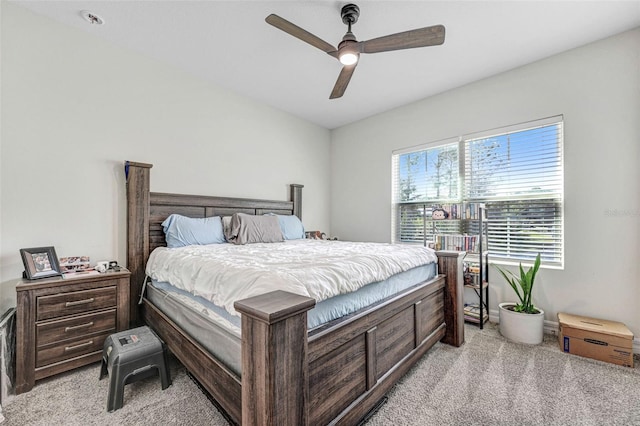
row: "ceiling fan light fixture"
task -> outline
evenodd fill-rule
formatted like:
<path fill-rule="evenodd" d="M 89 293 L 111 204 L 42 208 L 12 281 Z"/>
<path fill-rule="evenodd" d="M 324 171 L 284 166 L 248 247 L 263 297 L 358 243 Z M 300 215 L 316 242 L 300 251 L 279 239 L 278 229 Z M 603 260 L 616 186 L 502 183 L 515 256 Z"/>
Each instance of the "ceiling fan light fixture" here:
<path fill-rule="evenodd" d="M 345 37 L 345 39 L 339 44 L 338 49 L 338 58 L 340 62 L 344 65 L 353 65 L 357 63 L 359 59 L 360 52 L 358 48 L 358 45 L 353 34 L 349 32 Z"/>
<path fill-rule="evenodd" d="M 348 65 L 352 65 L 358 62 L 359 57 L 359 53 L 349 52 L 345 52 L 340 54 L 339 59 L 342 64 L 348 66 Z"/>

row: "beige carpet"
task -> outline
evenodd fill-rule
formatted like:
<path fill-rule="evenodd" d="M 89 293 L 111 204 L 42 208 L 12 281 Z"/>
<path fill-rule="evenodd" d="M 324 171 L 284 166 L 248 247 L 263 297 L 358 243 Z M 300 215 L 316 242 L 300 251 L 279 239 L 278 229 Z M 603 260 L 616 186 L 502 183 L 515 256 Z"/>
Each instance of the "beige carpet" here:
<path fill-rule="evenodd" d="M 480 332 L 475 326 L 466 325 L 466 343 L 460 349 L 438 343 L 405 377 L 389 394 L 388 402 L 369 420 L 368 425 L 591 425 L 640 425 L 640 362 L 636 357 L 636 369 L 621 367 L 562 353 L 554 336 L 545 336 L 545 342 L 539 346 L 517 345 L 504 340 L 493 325 Z M 6 419 L 1 425 L 56 425 L 65 426 L 127 424 L 134 425 L 227 425 L 226 421 L 179 364 L 173 363 L 171 374 L 174 384 L 162 392 L 159 377 L 151 378 L 125 386 L 124 407 L 111 413 L 105 412 L 109 379 L 99 380 L 99 364 L 40 381 L 31 392 L 9 398 L 2 410 Z"/>
<path fill-rule="evenodd" d="M 158 377 L 152 377 L 125 386 L 123 407 L 110 413 L 106 412 L 109 378 L 98 380 L 100 371 L 99 363 L 37 382 L 32 391 L 16 396 L 10 397 L 3 408 L 5 419 L 1 426 L 25 425 L 54 426 L 115 425 L 228 425 L 224 418 L 188 376 L 181 365 L 172 362 L 171 373 L 172 385 L 163 391 Z"/>
<path fill-rule="evenodd" d="M 389 400 L 371 420 L 369 425 L 536 425 L 595 425 L 640 425 L 640 360 L 636 354 L 635 368 L 628 368 L 567 354 L 560 351 L 556 336 L 546 335 L 544 343 L 538 346 L 516 344 L 506 341 L 499 333 L 495 324 L 480 332 L 475 326 L 465 325 L 465 343 L 461 349 L 439 344 L 389 393 Z"/>

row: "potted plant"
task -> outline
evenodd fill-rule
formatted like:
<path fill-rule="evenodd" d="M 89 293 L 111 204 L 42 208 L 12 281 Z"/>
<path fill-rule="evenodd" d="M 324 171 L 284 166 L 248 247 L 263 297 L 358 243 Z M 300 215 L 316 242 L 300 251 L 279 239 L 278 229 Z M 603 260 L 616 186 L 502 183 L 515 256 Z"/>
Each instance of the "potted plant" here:
<path fill-rule="evenodd" d="M 540 254 L 538 254 L 532 267 L 525 271 L 520 263 L 519 267 L 520 277 L 510 271 L 506 271 L 494 265 L 503 276 L 515 292 L 519 300 L 519 303 L 506 302 L 499 304 L 499 329 L 501 334 L 508 339 L 521 343 L 534 344 L 539 344 L 543 341 L 544 319 L 544 312 L 540 309 L 535 307 L 532 302 L 532 291 L 534 284 L 536 275 L 540 266 L 541 258 Z"/>

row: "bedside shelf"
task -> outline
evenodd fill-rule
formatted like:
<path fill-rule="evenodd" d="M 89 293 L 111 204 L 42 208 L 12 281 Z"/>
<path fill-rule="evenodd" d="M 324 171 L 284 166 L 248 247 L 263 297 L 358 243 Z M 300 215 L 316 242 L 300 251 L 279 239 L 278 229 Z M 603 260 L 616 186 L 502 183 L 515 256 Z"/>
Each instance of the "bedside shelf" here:
<path fill-rule="evenodd" d="M 465 320 L 476 324 L 482 329 L 484 324 L 488 319 L 489 294 L 488 247 L 488 222 L 484 203 L 455 203 L 451 204 L 436 204 L 430 208 L 431 215 L 428 217 L 426 206 L 423 210 L 423 233 L 424 245 L 439 250 L 466 252 L 463 262 L 463 286 L 474 291 L 478 302 L 476 308 L 478 312 L 471 316 L 465 315 Z M 430 228 L 430 236 L 427 240 L 427 232 Z M 480 316 L 485 321 L 479 321 Z"/>

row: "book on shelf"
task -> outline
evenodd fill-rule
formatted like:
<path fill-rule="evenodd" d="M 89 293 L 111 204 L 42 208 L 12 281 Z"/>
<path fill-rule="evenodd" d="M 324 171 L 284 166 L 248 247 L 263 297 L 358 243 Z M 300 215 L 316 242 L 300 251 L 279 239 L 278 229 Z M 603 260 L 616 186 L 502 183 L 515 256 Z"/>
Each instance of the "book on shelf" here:
<path fill-rule="evenodd" d="M 485 208 L 484 203 L 446 203 L 442 204 L 434 204 L 431 209 L 432 213 L 436 210 L 443 210 L 444 212 L 432 216 L 434 220 L 446 220 L 448 219 L 455 220 L 459 219 L 476 220 L 480 218 L 480 208 Z"/>
<path fill-rule="evenodd" d="M 478 304 L 465 304 L 464 309 L 464 316 L 465 320 L 472 322 L 480 322 L 480 308 Z M 483 322 L 487 321 L 489 317 L 486 308 L 483 312 Z"/>
<path fill-rule="evenodd" d="M 478 250 L 477 243 L 477 235 L 468 235 L 456 234 L 454 235 L 435 235 L 433 236 L 435 246 L 442 250 L 475 252 Z"/>

